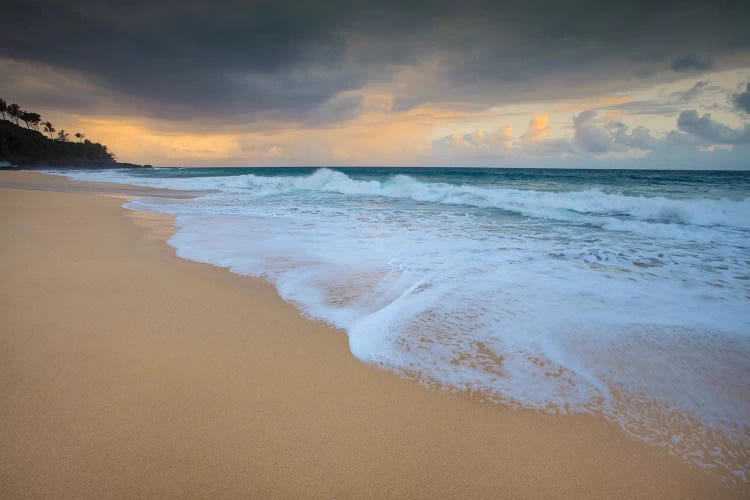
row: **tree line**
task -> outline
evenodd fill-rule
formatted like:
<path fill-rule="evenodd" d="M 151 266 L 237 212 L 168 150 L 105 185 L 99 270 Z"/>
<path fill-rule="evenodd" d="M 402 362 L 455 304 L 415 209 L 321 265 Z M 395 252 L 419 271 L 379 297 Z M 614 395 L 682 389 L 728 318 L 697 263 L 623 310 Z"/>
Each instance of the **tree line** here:
<path fill-rule="evenodd" d="M 62 142 L 69 142 L 70 138 L 69 134 L 63 129 L 57 131 L 49 121 L 43 122 L 40 114 L 21 109 L 17 103 L 8 104 L 4 99 L 0 98 L 0 114 L 3 120 L 7 120 L 6 115 L 11 118 L 9 121 L 14 122 L 17 126 L 21 126 L 19 122 L 24 122 L 27 128 L 40 132 L 39 127 L 42 126 L 44 132 L 48 135 L 50 139 Z M 81 133 L 77 133 L 73 135 L 83 144 L 86 135 Z"/>
<path fill-rule="evenodd" d="M 97 168 L 109 168 L 116 160 L 115 155 L 104 145 L 90 141 L 81 133 L 72 134 L 75 139 L 71 140 L 70 134 L 63 129 L 58 130 L 48 121 L 43 121 L 40 114 L 23 109 L 16 103 L 8 104 L 4 99 L 0 99 L 0 160 L 16 165 L 27 166 L 43 165 L 82 166 Z"/>

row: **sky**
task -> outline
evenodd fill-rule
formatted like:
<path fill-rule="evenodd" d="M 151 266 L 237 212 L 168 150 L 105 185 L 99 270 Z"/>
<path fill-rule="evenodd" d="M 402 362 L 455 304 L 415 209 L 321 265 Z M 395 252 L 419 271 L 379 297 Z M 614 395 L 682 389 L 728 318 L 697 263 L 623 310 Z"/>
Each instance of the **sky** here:
<path fill-rule="evenodd" d="M 0 4 L 0 97 L 40 114 L 58 127 L 108 145 L 122 161 L 167 166 L 363 165 L 430 166 L 750 169 L 750 2 L 729 0 L 622 2 L 568 0 L 391 2 L 333 1 L 324 2 L 250 1 L 152 1 L 4 0 Z"/>

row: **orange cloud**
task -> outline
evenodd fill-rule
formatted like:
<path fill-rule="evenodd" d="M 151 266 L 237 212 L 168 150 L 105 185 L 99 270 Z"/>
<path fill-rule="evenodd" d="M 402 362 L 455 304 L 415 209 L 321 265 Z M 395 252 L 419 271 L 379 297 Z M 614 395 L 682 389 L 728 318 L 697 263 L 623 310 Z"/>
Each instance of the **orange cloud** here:
<path fill-rule="evenodd" d="M 526 132 L 522 135 L 522 139 L 527 142 L 535 143 L 540 142 L 546 139 L 553 128 L 549 124 L 549 117 L 546 115 L 538 115 L 533 117 L 529 124 Z"/>

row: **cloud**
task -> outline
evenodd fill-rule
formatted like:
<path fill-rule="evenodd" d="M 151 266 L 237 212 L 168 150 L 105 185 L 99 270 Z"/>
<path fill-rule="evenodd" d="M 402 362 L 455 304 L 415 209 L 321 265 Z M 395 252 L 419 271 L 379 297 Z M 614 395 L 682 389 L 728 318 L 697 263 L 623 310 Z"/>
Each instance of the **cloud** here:
<path fill-rule="evenodd" d="M 624 111 L 630 114 L 651 115 L 672 115 L 676 116 L 685 109 L 686 105 L 709 107 L 725 102 L 732 91 L 712 83 L 708 80 L 699 80 L 689 88 L 685 90 L 671 92 L 661 95 L 657 98 L 634 100 L 611 106 L 606 106 L 607 109 L 616 109 Z"/>
<path fill-rule="evenodd" d="M 502 2 L 475 0 L 459 3 L 446 0 L 408 5 L 395 1 L 333 0 L 321 3 L 282 0 L 270 2 L 176 0 L 119 2 L 84 0 L 5 0 L 0 7 L 0 58 L 68 73 L 85 82 L 74 95 L 51 88 L 46 103 L 57 98 L 74 112 L 77 100 L 86 99 L 84 87 L 95 87 L 97 94 L 107 95 L 113 108 L 130 108 L 132 113 L 171 120 L 243 124 L 251 121 L 276 120 L 317 125 L 347 120 L 363 110 L 351 101 L 344 104 L 338 99 L 377 85 L 393 92 L 395 109 L 409 109 L 431 103 L 485 109 L 493 105 L 528 99 L 572 98 L 628 88 L 633 74 L 654 74 L 661 79 L 670 60 L 679 68 L 697 68 L 709 60 L 731 65 L 750 51 L 750 38 L 745 27 L 750 8 L 743 2 L 710 3 L 699 0 L 667 4 L 657 9 L 638 1 L 594 9 L 587 0 L 527 2 Z M 9 92 L 8 75 L 0 75 L 0 87 Z M 704 59 L 691 59 L 684 54 L 705 53 Z"/>
<path fill-rule="evenodd" d="M 574 123 L 575 133 L 574 139 L 576 143 L 582 150 L 593 153 L 606 153 L 610 151 L 614 145 L 614 141 L 607 130 L 595 122 L 597 111 L 589 110 L 581 113 L 573 119 Z"/>
<path fill-rule="evenodd" d="M 479 129 L 472 132 L 463 134 L 459 133 L 445 136 L 433 141 L 432 145 L 434 151 L 440 154 L 447 154 L 451 155 L 460 154 L 468 154 L 472 155 L 481 154 L 498 154 L 506 152 L 512 148 L 512 127 L 506 126 L 492 131 L 487 131 Z"/>
<path fill-rule="evenodd" d="M 646 151 L 660 147 L 661 141 L 653 136 L 647 127 L 639 126 L 632 129 L 620 121 L 603 123 L 598 118 L 598 112 L 594 110 L 587 110 L 573 118 L 575 134 L 574 141 L 578 148 L 586 152 L 596 154 L 621 153 L 634 149 Z"/>
<path fill-rule="evenodd" d="M 739 144 L 750 143 L 750 125 L 746 125 L 741 129 L 734 129 L 713 120 L 710 113 L 700 116 L 696 110 L 686 110 L 681 113 L 677 122 L 679 129 L 683 131 L 719 144 Z"/>
<path fill-rule="evenodd" d="M 0 57 L 49 67 L 75 74 L 96 86 L 109 89 L 111 93 L 136 102 L 140 112 L 152 117 L 189 120 L 199 116 L 222 117 L 226 119 L 287 119 L 303 121 L 308 113 L 321 114 L 320 109 L 342 92 L 360 88 L 366 77 L 367 69 L 344 61 L 345 46 L 339 36 L 328 31 L 336 16 L 332 9 L 310 4 L 286 5 L 257 2 L 228 2 L 209 4 L 195 0 L 154 2 L 137 1 L 126 4 L 73 0 L 69 2 L 9 0 L 1 7 L 4 27 L 0 32 Z M 31 32 L 44 36 L 29 36 Z"/>
<path fill-rule="evenodd" d="M 732 101 L 736 109 L 746 113 L 750 114 L 750 83 L 747 83 L 745 91 L 740 93 L 732 95 Z"/>
<path fill-rule="evenodd" d="M 698 147 L 699 151 L 704 152 L 712 153 L 723 150 L 728 151 L 732 151 L 735 146 L 733 145 L 727 145 L 721 144 L 717 145 L 716 144 L 703 147 Z"/>
<path fill-rule="evenodd" d="M 671 63 L 671 68 L 676 72 L 701 71 L 705 71 L 711 69 L 713 66 L 713 62 L 710 58 L 700 57 L 693 54 L 688 54 L 674 59 Z"/>
<path fill-rule="evenodd" d="M 573 117 L 574 136 L 570 139 L 562 138 L 549 139 L 551 129 L 547 115 L 537 115 L 529 123 L 527 130 L 516 140 L 512 140 L 512 129 L 508 127 L 500 128 L 493 132 L 482 130 L 476 130 L 470 133 L 446 135 L 432 142 L 434 153 L 445 156 L 491 156 L 516 159 L 551 158 L 568 159 L 577 158 L 582 161 L 588 158 L 640 158 L 657 151 L 663 156 L 669 151 L 694 150 L 698 147 L 710 145 L 705 142 L 697 140 L 690 134 L 674 131 L 663 137 L 655 137 L 648 128 L 642 126 L 630 127 L 622 122 L 602 117 L 596 109 L 584 111 Z M 721 142 L 713 138 L 712 142 Z"/>
<path fill-rule="evenodd" d="M 548 115 L 536 115 L 530 121 L 527 128 L 519 138 L 514 141 L 512 125 L 502 126 L 492 131 L 477 129 L 470 133 L 460 133 L 444 136 L 432 142 L 432 151 L 440 155 L 456 156 L 463 155 L 474 156 L 515 157 L 515 158 L 536 156 L 545 157 L 574 152 L 567 140 L 558 139 L 552 140 L 548 138 L 552 130 Z"/>
<path fill-rule="evenodd" d="M 334 122 L 338 122 L 354 118 L 360 113 L 363 105 L 363 96 L 360 94 L 354 94 L 342 93 L 332 98 L 328 101 L 310 110 L 303 118 L 304 125 L 308 127 L 319 125 L 325 125 Z"/>
<path fill-rule="evenodd" d="M 685 91 L 681 92 L 676 92 L 671 95 L 672 98 L 679 102 L 684 103 L 689 102 L 693 100 L 697 97 L 705 93 L 707 89 L 719 88 L 715 86 L 711 87 L 710 88 L 708 80 L 696 82 L 691 88 Z"/>
<path fill-rule="evenodd" d="M 537 143 L 546 140 L 553 128 L 549 125 L 549 117 L 545 115 L 538 115 L 533 117 L 529 124 L 526 132 L 522 135 L 521 139 L 526 142 Z"/>
<path fill-rule="evenodd" d="M 625 147 L 643 150 L 652 150 L 659 147 L 660 141 L 653 136 L 648 128 L 641 126 L 636 127 L 629 131 L 626 125 L 618 122 L 613 135 L 614 142 Z"/>
<path fill-rule="evenodd" d="M 542 158 L 563 158 L 577 152 L 567 139 L 550 139 L 551 128 L 548 115 L 537 115 L 530 120 L 527 128 L 521 136 L 514 140 L 512 126 L 502 126 L 493 131 L 479 129 L 469 133 L 460 133 L 444 136 L 432 142 L 432 152 L 440 157 L 457 158 L 485 158 L 497 161 L 527 161 Z"/>

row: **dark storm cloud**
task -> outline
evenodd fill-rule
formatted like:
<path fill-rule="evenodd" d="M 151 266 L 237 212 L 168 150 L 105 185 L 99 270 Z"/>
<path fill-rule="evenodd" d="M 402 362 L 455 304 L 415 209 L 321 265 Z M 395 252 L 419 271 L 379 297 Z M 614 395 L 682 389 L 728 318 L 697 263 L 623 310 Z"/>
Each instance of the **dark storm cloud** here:
<path fill-rule="evenodd" d="M 750 114 L 750 83 L 748 83 L 744 92 L 742 92 L 733 95 L 732 100 L 735 108 L 746 113 Z"/>
<path fill-rule="evenodd" d="M 750 39 L 745 21 L 750 15 L 748 2 L 626 2 L 605 6 L 593 1 L 500 2 L 484 0 L 461 2 L 439 1 L 402 6 L 403 2 L 331 1 L 327 2 L 157 1 L 5 0 L 0 6 L 0 58 L 45 65 L 85 76 L 92 86 L 116 96 L 121 104 L 153 117 L 234 121 L 263 118 L 289 120 L 315 125 L 350 118 L 360 107 L 352 92 L 374 83 L 389 86 L 396 95 L 396 108 L 405 109 L 427 102 L 472 102 L 481 107 L 526 98 L 564 98 L 622 89 L 636 75 L 672 73 L 670 69 L 698 69 L 708 61 L 749 51 Z M 684 54 L 702 54 L 694 60 Z M 8 87 L 1 74 L 0 87 Z"/>
<path fill-rule="evenodd" d="M 343 60 L 345 43 L 327 28 L 333 24 L 332 10 L 304 4 L 289 7 L 273 2 L 247 4 L 243 2 L 225 2 L 220 5 L 209 2 L 95 2 L 79 1 L 63 2 L 11 1 L 0 7 L 0 17 L 11 20 L 0 31 L 0 55 L 18 61 L 30 61 L 84 74 L 97 85 L 112 89 L 142 106 L 144 99 L 152 106 L 146 113 L 168 118 L 207 114 L 221 116 L 248 113 L 262 116 L 299 118 L 298 113 L 317 112 L 318 107 L 342 91 L 361 87 L 365 74 L 364 68 L 347 65 Z"/>
<path fill-rule="evenodd" d="M 672 69 L 677 72 L 700 71 L 705 71 L 710 69 L 713 67 L 713 63 L 711 59 L 696 56 L 692 54 L 688 54 L 673 60 L 671 64 Z"/>
<path fill-rule="evenodd" d="M 716 143 L 732 145 L 750 143 L 750 125 L 746 125 L 740 129 L 735 129 L 727 126 L 712 119 L 709 113 L 699 116 L 698 112 L 694 110 L 686 110 L 679 115 L 677 124 L 679 129 L 683 131 Z"/>

